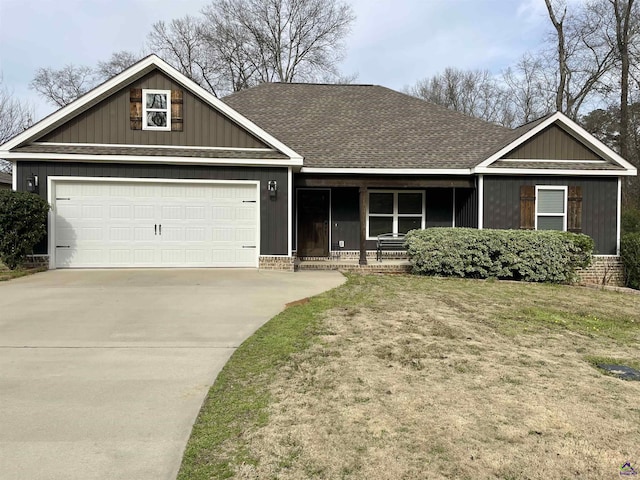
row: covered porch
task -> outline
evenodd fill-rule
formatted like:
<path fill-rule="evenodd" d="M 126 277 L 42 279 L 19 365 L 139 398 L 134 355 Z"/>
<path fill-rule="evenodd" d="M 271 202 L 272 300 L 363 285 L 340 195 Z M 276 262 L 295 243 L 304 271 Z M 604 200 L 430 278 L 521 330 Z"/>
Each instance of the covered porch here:
<path fill-rule="evenodd" d="M 377 235 L 385 233 L 404 233 L 415 228 L 442 227 L 477 227 L 477 191 L 474 177 L 462 176 L 349 175 L 301 175 L 295 177 L 293 246 L 296 253 L 296 265 L 303 269 L 329 269 L 352 270 L 370 265 L 381 270 L 393 269 L 406 271 L 410 268 L 404 252 L 384 252 L 383 262 L 376 262 L 375 255 Z"/>

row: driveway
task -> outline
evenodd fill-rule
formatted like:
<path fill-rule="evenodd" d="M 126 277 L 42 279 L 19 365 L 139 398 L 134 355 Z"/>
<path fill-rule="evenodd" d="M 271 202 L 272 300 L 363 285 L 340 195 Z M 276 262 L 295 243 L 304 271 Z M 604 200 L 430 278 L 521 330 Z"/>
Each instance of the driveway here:
<path fill-rule="evenodd" d="M 246 270 L 82 270 L 51 271 L 0 284 L 0 479 L 83 479 L 175 479 L 192 425 L 210 386 L 234 350 L 261 325 L 284 308 L 285 303 L 311 296 L 341 284 L 345 279 L 336 272 L 307 272 L 289 273 Z"/>

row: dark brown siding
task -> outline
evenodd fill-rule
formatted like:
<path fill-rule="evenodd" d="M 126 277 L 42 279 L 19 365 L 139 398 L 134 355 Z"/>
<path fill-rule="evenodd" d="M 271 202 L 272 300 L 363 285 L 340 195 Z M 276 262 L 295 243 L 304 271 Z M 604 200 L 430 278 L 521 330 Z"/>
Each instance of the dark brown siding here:
<path fill-rule="evenodd" d="M 52 176 L 75 176 L 98 177 L 148 178 L 219 180 L 260 180 L 260 201 L 261 255 L 287 255 L 288 218 L 287 207 L 288 203 L 287 168 L 260 168 L 226 167 L 160 165 L 112 164 L 55 162 L 18 162 L 18 190 L 22 191 L 26 190 L 26 177 L 33 174 L 39 176 L 39 195 L 47 201 L 47 177 Z M 276 180 L 278 186 L 277 199 L 271 199 L 266 189 L 267 180 Z M 47 244 L 45 240 L 35 253 L 47 253 Z"/>
<path fill-rule="evenodd" d="M 477 228 L 478 226 L 478 198 L 476 189 L 471 189 L 457 188 L 455 191 L 456 227 Z"/>
<path fill-rule="evenodd" d="M 582 186 L 582 232 L 592 237 L 595 242 L 596 254 L 616 254 L 617 212 L 617 178 L 533 177 L 511 177 L 485 176 L 484 181 L 484 227 L 500 229 L 518 229 L 520 225 L 520 186 L 525 185 L 549 185 Z"/>
<path fill-rule="evenodd" d="M 265 144 L 208 105 L 185 88 L 162 73 L 156 70 L 136 81 L 44 136 L 39 141 L 74 143 L 149 145 L 201 146 L 256 148 L 265 148 Z M 182 90 L 184 95 L 183 114 L 184 119 L 183 131 L 159 131 L 131 130 L 130 125 L 130 88 L 143 88 L 173 90 Z"/>
<path fill-rule="evenodd" d="M 602 158 L 598 156 L 592 151 L 585 146 L 558 126 L 554 124 L 521 145 L 504 157 L 510 159 L 534 159 L 565 160 L 601 160 Z"/>

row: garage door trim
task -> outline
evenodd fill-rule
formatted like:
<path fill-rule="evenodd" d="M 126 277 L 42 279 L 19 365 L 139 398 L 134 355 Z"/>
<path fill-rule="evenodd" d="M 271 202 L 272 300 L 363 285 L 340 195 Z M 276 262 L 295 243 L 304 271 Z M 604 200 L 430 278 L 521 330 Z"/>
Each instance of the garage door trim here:
<path fill-rule="evenodd" d="M 260 181 L 254 180 L 211 180 L 189 179 L 147 178 L 111 177 L 50 176 L 47 181 L 48 191 L 48 202 L 51 206 L 48 217 L 48 235 L 49 269 L 56 269 L 56 241 L 55 237 L 56 227 L 55 221 L 56 213 L 56 184 L 64 182 L 71 183 L 99 182 L 104 183 L 142 183 L 165 184 L 190 184 L 213 185 L 217 184 L 224 185 L 254 185 L 256 189 L 256 245 L 255 268 L 259 268 L 260 246 L 260 215 Z"/>

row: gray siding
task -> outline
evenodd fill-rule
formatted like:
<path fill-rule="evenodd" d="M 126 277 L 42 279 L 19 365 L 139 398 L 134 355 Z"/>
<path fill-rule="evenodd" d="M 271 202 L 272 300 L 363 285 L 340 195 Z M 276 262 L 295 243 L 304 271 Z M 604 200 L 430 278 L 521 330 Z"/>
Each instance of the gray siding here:
<path fill-rule="evenodd" d="M 39 141 L 74 143 L 195 146 L 261 148 L 268 147 L 251 134 L 218 112 L 181 85 L 175 82 L 159 71 L 155 70 L 115 93 L 96 105 L 39 139 Z M 130 88 L 144 88 L 183 91 L 183 131 L 159 131 L 131 130 L 130 125 Z"/>
<path fill-rule="evenodd" d="M 556 160 L 560 159 L 569 160 L 602 160 L 596 154 L 561 128 L 554 124 L 521 145 L 504 157 L 510 159 L 543 159 Z"/>
<path fill-rule="evenodd" d="M 477 228 L 478 226 L 478 200 L 477 189 L 469 189 L 457 188 L 455 191 L 456 227 Z"/>
<path fill-rule="evenodd" d="M 215 180 L 257 180 L 261 182 L 260 191 L 261 255 L 287 255 L 288 218 L 287 207 L 289 202 L 287 185 L 288 177 L 286 168 L 260 168 L 160 165 L 112 164 L 57 162 L 18 162 L 18 191 L 26 191 L 26 177 L 33 174 L 39 176 L 39 195 L 48 201 L 47 180 L 48 176 L 74 176 L 97 177 L 148 178 Z M 277 199 L 271 199 L 266 189 L 267 180 L 276 180 L 278 185 Z M 47 241 L 40 244 L 36 253 L 47 253 Z"/>
<path fill-rule="evenodd" d="M 615 254 L 617 245 L 617 178 L 535 177 L 512 177 L 484 176 L 484 227 L 500 229 L 518 229 L 520 225 L 520 186 L 525 185 L 552 185 L 581 186 L 583 198 L 582 211 L 582 232 L 594 238 L 596 253 L 601 254 Z"/>

